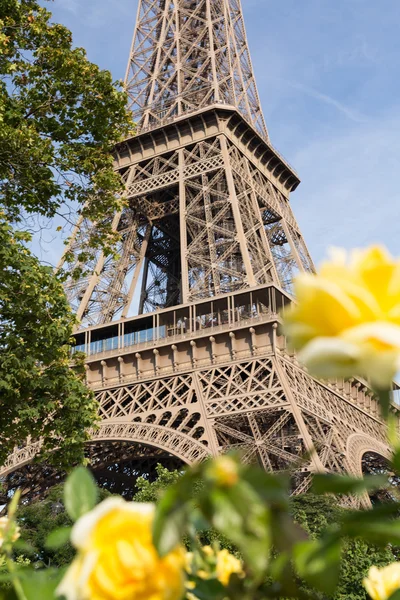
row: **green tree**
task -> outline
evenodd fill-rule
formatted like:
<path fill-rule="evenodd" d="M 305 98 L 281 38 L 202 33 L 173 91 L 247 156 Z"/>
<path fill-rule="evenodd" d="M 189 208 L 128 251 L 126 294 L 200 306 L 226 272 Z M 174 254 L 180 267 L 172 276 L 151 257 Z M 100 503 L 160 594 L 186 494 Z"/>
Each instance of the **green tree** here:
<path fill-rule="evenodd" d="M 134 496 L 133 500 L 137 502 L 157 502 L 168 486 L 173 484 L 177 481 L 182 472 L 177 470 L 171 471 L 159 464 L 156 467 L 156 479 L 152 481 L 144 477 L 139 477 L 136 482 L 136 486 L 137 490 Z"/>
<path fill-rule="evenodd" d="M 75 553 L 74 549 L 69 542 L 64 544 L 57 548 L 50 548 L 47 543 L 48 535 L 57 528 L 72 527 L 72 522 L 65 509 L 63 494 L 63 485 L 57 485 L 52 488 L 44 500 L 33 502 L 32 504 L 20 507 L 18 511 L 18 523 L 21 528 L 21 537 L 23 541 L 31 546 L 30 560 L 35 563 L 41 563 L 46 566 L 61 567 L 70 563 Z M 103 500 L 110 495 L 108 491 L 103 489 L 99 489 L 99 501 Z"/>
<path fill-rule="evenodd" d="M 374 565 L 381 567 L 396 561 L 396 557 L 391 547 L 379 548 L 361 539 L 344 540 L 342 550 L 341 570 L 339 584 L 334 600 L 367 600 L 368 596 L 362 585 L 362 580 L 367 574 L 370 567 Z M 331 496 L 315 496 L 307 493 L 306 495 L 291 498 L 291 507 L 294 518 L 312 537 L 318 538 L 324 529 L 340 521 L 346 510 L 338 505 L 338 499 Z"/>
<path fill-rule="evenodd" d="M 86 217 L 97 223 L 96 234 L 91 240 L 91 245 L 109 248 L 113 241 L 110 215 L 121 208 L 122 202 L 119 194 L 122 190 L 120 178 L 113 170 L 111 150 L 114 144 L 127 134 L 133 126 L 126 107 L 126 95 L 113 82 L 110 74 L 87 60 L 85 51 L 81 48 L 73 48 L 71 32 L 65 27 L 51 22 L 51 13 L 34 0 L 1 0 L 0 5 L 0 200 L 7 218 L 13 222 L 20 221 L 28 214 L 54 218 L 55 214 L 70 215 L 73 207 Z"/>
<path fill-rule="evenodd" d="M 69 544 L 50 550 L 46 545 L 46 540 L 49 534 L 54 528 L 71 526 L 71 522 L 65 511 L 62 490 L 62 486 L 55 486 L 45 499 L 20 508 L 18 512 L 18 521 L 21 528 L 23 540 L 29 542 L 34 549 L 34 554 L 30 557 L 31 561 L 57 567 L 62 567 L 70 562 L 74 552 Z M 372 565 L 383 566 L 396 561 L 395 547 L 378 548 L 360 538 L 343 540 L 340 581 L 333 600 L 367 600 L 367 595 L 362 585 L 362 580 Z M 338 505 L 337 497 L 329 496 L 318 496 L 308 494 L 290 499 L 290 511 L 294 518 L 312 538 L 318 539 L 326 528 L 339 525 L 343 517 L 348 515 L 348 511 Z M 179 479 L 183 471 L 169 471 L 158 464 L 157 470 L 158 478 L 152 482 L 145 478 L 138 479 L 138 490 L 134 498 L 137 502 L 156 502 L 167 488 Z M 201 533 L 201 540 L 204 545 L 216 541 L 223 547 L 227 547 L 232 553 L 236 550 L 221 535 L 214 531 Z M 326 596 L 303 585 L 301 590 L 314 597 L 323 600 Z M 108 490 L 100 490 L 99 501 L 110 495 Z"/>
<path fill-rule="evenodd" d="M 0 212 L 0 395 L 1 399 L 0 422 L 0 465 L 15 446 L 24 446 L 27 436 L 43 440 L 42 454 L 62 467 L 67 468 L 82 458 L 84 442 L 88 439 L 88 428 L 93 425 L 97 414 L 97 404 L 83 380 L 83 368 L 79 363 L 74 371 L 70 368 L 70 349 L 69 342 L 75 320 L 70 309 L 61 284 L 53 274 L 51 269 L 40 264 L 23 243 L 27 238 L 27 234 L 14 232 L 6 222 L 1 220 Z"/>
<path fill-rule="evenodd" d="M 88 61 L 84 49 L 73 48 L 71 33 L 66 27 L 51 22 L 51 13 L 34 0 L 0 0 L 0 398 L 0 464 L 15 445 L 23 445 L 27 437 L 43 440 L 42 453 L 61 467 L 71 466 L 83 457 L 83 444 L 96 417 L 96 403 L 82 381 L 82 369 L 69 370 L 69 343 L 75 320 L 69 309 L 61 284 L 62 274 L 55 276 L 51 270 L 42 266 L 26 248 L 29 237 L 21 231 L 32 218 L 63 215 L 68 221 L 75 212 L 97 224 L 96 231 L 81 257 L 82 265 L 91 253 L 101 248 L 110 253 L 115 238 L 109 216 L 121 208 L 121 180 L 113 170 L 111 151 L 114 144 L 132 130 L 132 122 L 126 108 L 126 94 L 112 81 L 111 74 Z"/>

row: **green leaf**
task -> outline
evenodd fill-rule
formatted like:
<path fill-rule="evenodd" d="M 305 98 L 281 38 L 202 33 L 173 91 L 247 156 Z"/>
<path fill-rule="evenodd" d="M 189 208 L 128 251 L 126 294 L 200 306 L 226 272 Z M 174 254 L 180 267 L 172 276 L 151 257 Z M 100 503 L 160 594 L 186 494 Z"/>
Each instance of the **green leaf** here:
<path fill-rule="evenodd" d="M 292 516 L 288 512 L 277 509 L 271 509 L 271 530 L 273 545 L 278 551 L 290 551 L 294 544 L 306 540 L 308 536 L 301 526 L 297 523 L 295 523 Z"/>
<path fill-rule="evenodd" d="M 358 537 L 381 546 L 386 546 L 390 543 L 400 545 L 400 520 L 398 519 L 399 511 L 399 504 L 394 502 L 381 505 L 368 511 L 350 511 L 346 513 L 342 520 L 341 529 L 341 535 L 356 538 Z"/>
<path fill-rule="evenodd" d="M 46 569 L 44 570 L 29 570 L 29 573 L 25 573 L 23 578 L 21 578 L 21 584 L 27 600 L 55 600 L 55 591 L 59 584 L 63 575 L 63 571 L 59 571 L 52 569 Z"/>
<path fill-rule="evenodd" d="M 398 516 L 400 508 L 399 504 L 394 502 L 389 502 L 381 505 L 374 506 L 372 510 L 364 511 L 346 511 L 342 520 L 343 523 L 358 523 L 364 526 L 364 524 L 370 521 L 378 522 L 384 520 L 392 522 L 392 518 Z"/>
<path fill-rule="evenodd" d="M 246 481 L 241 480 L 238 484 L 231 488 L 223 489 L 215 489 L 200 498 L 200 508 L 211 523 L 213 527 L 225 536 L 236 545 L 257 582 L 264 578 L 268 564 L 271 550 L 270 512 L 268 507 Z"/>
<path fill-rule="evenodd" d="M 17 550 L 18 552 L 26 554 L 31 555 L 35 554 L 36 550 L 31 543 L 25 541 L 21 539 L 18 539 L 13 545 L 14 550 Z"/>
<path fill-rule="evenodd" d="M 272 580 L 273 584 L 276 588 L 273 597 L 296 598 L 300 598 L 297 582 L 298 578 L 294 570 L 292 558 L 290 554 L 286 552 L 282 552 L 273 557 L 272 556 L 268 572 L 268 578 Z M 279 588 L 279 596 L 277 593 Z"/>
<path fill-rule="evenodd" d="M 1 589 L 0 587 L 0 600 L 19 600 L 17 597 L 15 592 L 14 589 Z"/>
<path fill-rule="evenodd" d="M 379 489 L 388 486 L 388 478 L 384 475 L 368 475 L 361 479 L 352 477 L 333 474 L 315 474 L 313 478 L 312 493 L 319 495 L 327 493 L 350 495 L 355 494 L 361 494 L 367 491 Z"/>
<path fill-rule="evenodd" d="M 397 590 L 387 599 L 390 600 L 400 600 L 400 589 L 398 590 Z"/>
<path fill-rule="evenodd" d="M 258 468 L 252 467 L 248 467 L 242 476 L 242 480 L 247 481 L 250 485 L 260 496 L 265 502 L 282 507 L 288 507 L 289 503 L 290 477 L 288 475 L 267 473 Z"/>
<path fill-rule="evenodd" d="M 20 501 L 21 491 L 17 490 L 13 496 L 10 503 L 9 503 L 7 511 L 8 513 L 9 518 L 14 518 L 15 515 L 17 511 L 19 502 Z"/>
<path fill-rule="evenodd" d="M 400 521 L 379 521 L 373 522 L 372 518 L 363 523 L 359 522 L 351 523 L 347 523 L 342 529 L 344 534 L 350 537 L 360 537 L 373 543 L 382 546 L 386 546 L 389 544 L 400 545 Z"/>
<path fill-rule="evenodd" d="M 77 467 L 69 476 L 66 481 L 64 489 L 64 499 L 65 507 L 71 519 L 75 521 L 88 512 L 93 509 L 97 502 L 98 492 L 93 476 L 89 471 L 83 467 Z"/>
<path fill-rule="evenodd" d="M 326 538 L 318 540 L 311 540 L 297 544 L 294 549 L 294 561 L 296 569 L 300 577 L 308 583 L 322 592 L 330 595 L 334 593 L 338 583 L 340 571 L 340 556 L 341 552 L 340 541 L 336 536 L 327 536 Z"/>
<path fill-rule="evenodd" d="M 184 478 L 182 478 L 176 485 L 169 488 L 166 492 L 157 506 L 156 513 L 153 525 L 153 542 L 160 556 L 164 556 L 181 543 L 182 539 L 186 532 L 189 521 L 189 495 L 184 493 L 181 484 Z"/>
<path fill-rule="evenodd" d="M 392 456 L 391 463 L 395 472 L 398 474 L 400 473 L 400 448 L 396 448 Z"/>
<path fill-rule="evenodd" d="M 216 579 L 208 579 L 194 578 L 190 577 L 195 583 L 196 586 L 194 592 L 195 597 L 201 600 L 221 600 L 227 597 L 227 592 L 225 587 Z"/>
<path fill-rule="evenodd" d="M 63 527 L 53 530 L 47 537 L 45 543 L 45 547 L 48 549 L 53 550 L 57 549 L 61 547 L 70 541 L 71 527 Z"/>

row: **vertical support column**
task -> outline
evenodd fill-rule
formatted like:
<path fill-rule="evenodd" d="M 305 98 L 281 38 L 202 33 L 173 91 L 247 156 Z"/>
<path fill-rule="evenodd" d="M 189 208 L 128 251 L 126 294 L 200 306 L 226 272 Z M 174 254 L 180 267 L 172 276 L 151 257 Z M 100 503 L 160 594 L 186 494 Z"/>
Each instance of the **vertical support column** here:
<path fill-rule="evenodd" d="M 188 262 L 187 239 L 186 208 L 186 190 L 184 174 L 185 158 L 183 149 L 178 151 L 179 159 L 179 199 L 180 221 L 180 237 L 181 259 L 181 276 L 182 298 L 182 304 L 187 304 L 190 300 Z"/>
<path fill-rule="evenodd" d="M 239 244 L 246 273 L 246 282 L 251 287 L 257 285 L 254 275 L 246 240 L 237 197 L 231 168 L 229 152 L 225 136 L 221 135 L 219 137 L 221 145 L 229 193 L 236 229 Z"/>
<path fill-rule="evenodd" d="M 104 265 L 106 257 L 103 251 L 100 255 L 96 265 L 95 270 L 91 276 L 89 283 L 85 291 L 85 293 L 82 299 L 79 307 L 76 313 L 76 317 L 80 322 L 89 302 L 93 292 L 97 284 L 100 280 L 100 275 Z M 115 214 L 112 224 L 112 230 L 116 231 L 121 218 L 122 213 L 120 212 Z"/>
<path fill-rule="evenodd" d="M 178 360 L 178 349 L 176 345 L 175 344 L 171 346 L 173 361 L 173 368 L 174 372 L 176 372 L 178 368 L 179 365 Z"/>
<path fill-rule="evenodd" d="M 158 349 L 154 349 L 153 352 L 154 356 L 154 360 L 155 374 L 158 375 L 160 370 L 159 359 L 159 354 L 160 354 Z"/>
<path fill-rule="evenodd" d="M 214 92 L 214 102 L 219 104 L 220 100 L 219 85 L 219 78 L 217 73 L 215 52 L 211 50 L 211 63 L 212 79 L 213 83 L 212 85 Z M 207 0 L 207 20 L 209 40 L 209 46 L 212 50 L 214 47 L 214 43 L 213 22 L 211 10 L 211 2 L 214 2 L 214 0 Z"/>
<path fill-rule="evenodd" d="M 300 256 L 297 250 L 295 243 L 294 243 L 290 229 L 285 219 L 286 218 L 282 218 L 281 223 L 290 246 L 292 255 L 296 262 L 297 266 L 301 272 L 305 270 Z"/>
<path fill-rule="evenodd" d="M 120 349 L 121 347 L 122 340 L 121 331 L 122 323 L 118 323 L 118 339 L 117 348 Z"/>
<path fill-rule="evenodd" d="M 107 362 L 103 360 L 101 361 L 102 373 L 102 384 L 103 386 L 106 385 L 107 381 Z"/>
<path fill-rule="evenodd" d="M 254 328 L 252 326 L 249 330 L 250 335 L 251 339 L 251 351 L 253 356 L 256 356 L 257 352 L 257 347 L 256 332 Z"/>
<path fill-rule="evenodd" d="M 246 108 L 247 117 L 250 121 L 252 118 L 252 112 L 250 107 L 249 96 L 247 92 L 248 81 L 245 82 L 243 75 L 243 70 L 240 62 L 245 49 L 238 46 L 229 8 L 229 1 L 223 5 L 225 5 L 225 23 L 227 30 L 227 38 L 230 42 L 228 45 L 232 76 L 232 86 L 234 94 L 235 105 L 240 106 L 244 101 Z M 240 80 L 240 95 L 238 97 L 236 84 L 238 79 Z M 234 48 L 234 56 L 232 56 L 232 48 Z M 235 24 L 237 27 L 237 22 Z"/>
<path fill-rule="evenodd" d="M 276 322 L 272 324 L 272 347 L 274 355 L 276 355 L 277 347 L 277 338 L 278 322 L 277 324 Z"/>
<path fill-rule="evenodd" d="M 197 345 L 195 341 L 193 339 L 190 343 L 191 349 L 192 366 L 194 369 L 197 365 Z"/>
<path fill-rule="evenodd" d="M 193 386 L 199 403 L 201 407 L 201 411 L 203 416 L 207 438 L 208 444 L 208 448 L 211 453 L 214 457 L 219 455 L 218 443 L 215 431 L 212 420 L 208 418 L 207 413 L 207 408 L 205 399 L 203 393 L 203 388 L 201 382 L 200 382 L 196 373 L 193 373 Z"/>
<path fill-rule="evenodd" d="M 230 332 L 229 334 L 230 340 L 231 350 L 231 354 L 232 360 L 235 360 L 236 358 L 236 336 L 234 332 Z"/>
<path fill-rule="evenodd" d="M 144 305 L 146 294 L 146 289 L 148 274 L 148 258 L 146 257 L 144 261 L 144 265 L 142 281 L 140 300 L 139 309 L 139 314 L 143 314 L 144 309 Z"/>
<path fill-rule="evenodd" d="M 121 348 L 124 348 L 125 344 L 125 324 L 123 321 L 121 324 Z"/>
<path fill-rule="evenodd" d="M 178 2 L 174 2 L 174 9 L 175 31 L 176 57 L 176 62 L 175 66 L 176 70 L 177 92 L 178 117 L 184 112 L 184 108 L 182 102 L 182 95 L 183 83 L 182 79 L 183 75 L 182 68 L 181 38 L 180 23 L 180 14 L 178 8 Z"/>
<path fill-rule="evenodd" d="M 163 11 L 161 32 L 157 40 L 153 41 L 155 47 L 154 49 L 155 61 L 151 75 L 151 86 L 149 91 L 149 95 L 147 99 L 150 110 L 146 111 L 144 115 L 143 126 L 145 129 L 149 124 L 150 112 L 154 99 L 154 92 L 160 69 L 161 61 L 163 54 L 162 50 L 165 43 L 165 30 L 166 28 L 169 3 L 165 1 Z"/>
<path fill-rule="evenodd" d="M 124 371 L 124 358 L 120 356 L 118 357 L 119 371 L 119 381 L 122 383 L 124 379 L 125 374 Z"/>
<path fill-rule="evenodd" d="M 140 252 L 139 259 L 136 265 L 127 298 L 127 302 L 122 313 L 122 317 L 127 317 L 129 309 L 131 305 L 132 301 L 140 274 L 147 251 L 151 230 L 151 225 L 148 225 L 146 229 L 146 233 L 141 246 Z"/>
<path fill-rule="evenodd" d="M 142 373 L 141 364 L 141 355 L 140 353 L 136 353 L 135 355 L 136 361 L 137 377 L 140 378 Z"/>
<path fill-rule="evenodd" d="M 212 364 L 215 364 L 216 360 L 216 353 L 215 338 L 214 336 L 210 336 L 209 339 L 210 343 L 210 347 L 211 359 Z"/>

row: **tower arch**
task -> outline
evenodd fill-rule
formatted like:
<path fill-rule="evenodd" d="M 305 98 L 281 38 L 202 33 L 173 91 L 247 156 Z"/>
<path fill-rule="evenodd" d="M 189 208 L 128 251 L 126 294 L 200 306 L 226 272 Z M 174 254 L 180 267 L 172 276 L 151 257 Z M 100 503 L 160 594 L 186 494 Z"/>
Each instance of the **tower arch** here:
<path fill-rule="evenodd" d="M 101 424 L 86 444 L 85 452 L 94 476 L 100 486 L 131 499 L 135 492 L 136 478 L 143 476 L 151 480 L 156 477 L 156 468 L 158 464 L 172 470 L 204 460 L 209 456 L 209 450 L 205 445 L 178 431 L 147 423 L 134 423 L 108 422 Z M 3 483 L 4 491 L 0 503 L 6 503 L 9 496 L 18 488 L 22 490 L 22 500 L 28 502 L 44 496 L 50 488 L 62 482 L 65 478 L 65 473 L 50 465 L 43 463 L 35 463 L 34 459 L 40 448 L 40 444 L 33 443 L 15 450 L 0 470 L 0 479 Z"/>
<path fill-rule="evenodd" d="M 173 455 L 187 465 L 206 459 L 211 454 L 206 446 L 184 434 L 175 430 L 147 423 L 133 423 L 107 422 L 101 424 L 98 430 L 94 432 L 89 443 L 95 442 L 99 443 L 109 441 L 127 441 L 154 447 L 165 451 Z M 40 444 L 36 442 L 27 445 L 22 448 L 17 448 L 8 458 L 6 462 L 0 469 L 0 477 L 4 477 L 32 462 L 40 448 Z"/>
<path fill-rule="evenodd" d="M 365 473 L 363 470 L 363 457 L 369 453 L 373 453 L 382 457 L 387 460 L 389 460 L 391 454 L 390 447 L 382 442 L 367 435 L 363 434 L 351 434 L 347 441 L 347 459 L 353 475 L 362 477 Z"/>

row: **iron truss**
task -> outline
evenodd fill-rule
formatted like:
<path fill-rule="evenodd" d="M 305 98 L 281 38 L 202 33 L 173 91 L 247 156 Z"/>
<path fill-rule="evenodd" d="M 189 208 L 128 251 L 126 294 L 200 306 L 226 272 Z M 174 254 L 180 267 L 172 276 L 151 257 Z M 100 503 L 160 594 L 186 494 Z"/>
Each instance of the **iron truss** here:
<path fill-rule="evenodd" d="M 126 86 L 130 100 L 129 105 L 141 131 L 158 126 L 213 104 L 224 104 L 237 107 L 243 116 L 264 138 L 268 139 L 267 131 L 262 112 L 249 53 L 240 0 L 140 0 L 138 15 L 126 77 Z"/>
<path fill-rule="evenodd" d="M 300 270 L 313 271 L 313 264 L 289 204 L 286 190 L 270 177 L 267 168 L 261 169 L 253 163 L 251 153 L 240 146 L 240 142 L 232 132 L 229 137 L 221 132 L 173 151 L 163 151 L 127 167 L 120 165 L 129 206 L 112 220 L 114 227 L 121 235 L 117 259 L 99 254 L 87 268 L 88 274 L 77 281 L 70 279 L 66 286 L 67 295 L 83 326 L 107 323 L 120 316 L 127 317 L 134 296 L 139 297 L 139 313 L 149 312 L 270 282 L 290 292 L 293 278 Z M 82 223 L 70 247 L 77 259 L 67 268 L 74 269 L 90 235 L 91 223 Z"/>
<path fill-rule="evenodd" d="M 259 464 L 268 471 L 290 470 L 293 474 L 293 494 L 308 491 L 313 472 L 351 473 L 360 477 L 363 467 L 363 457 L 372 452 L 389 458 L 385 426 L 376 416 L 377 404 L 366 389 L 355 383 L 349 387 L 350 393 L 320 384 L 304 372 L 288 354 L 261 355 L 200 368 L 150 377 L 144 373 L 130 382 L 118 383 L 108 380 L 96 389 L 102 423 L 87 450 L 92 468 L 99 481 L 111 489 L 129 495 L 134 491 L 136 478 L 141 475 L 152 477 L 157 463 L 176 468 L 183 464 L 190 464 L 221 452 L 236 450 L 240 452 L 245 463 Z M 62 479 L 62 474 L 47 466 L 31 464 L 38 447 L 34 444 L 15 450 L 2 470 L 4 495 L 17 487 L 22 487 L 26 501 L 38 496 Z M 368 498 L 362 502 L 368 506 Z"/>

